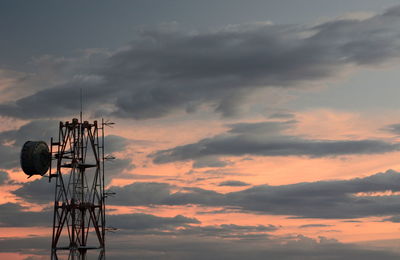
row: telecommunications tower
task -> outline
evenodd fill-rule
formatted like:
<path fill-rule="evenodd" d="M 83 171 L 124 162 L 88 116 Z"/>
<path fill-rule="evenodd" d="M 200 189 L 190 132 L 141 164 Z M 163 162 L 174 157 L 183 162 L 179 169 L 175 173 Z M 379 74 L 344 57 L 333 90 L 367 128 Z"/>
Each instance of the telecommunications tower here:
<path fill-rule="evenodd" d="M 86 260 L 88 250 L 98 250 L 98 259 L 105 259 L 105 184 L 104 179 L 105 175 L 104 166 L 105 161 L 104 140 L 104 127 L 114 123 L 95 121 L 91 123 L 87 121 L 82 121 L 82 115 L 80 120 L 76 118 L 59 124 L 58 140 L 51 139 L 49 147 L 44 141 L 27 141 L 24 145 L 21 152 L 21 167 L 28 176 L 39 175 L 44 176 L 48 171 L 49 182 L 54 178 L 55 182 L 54 215 L 51 248 L 51 260 L 59 260 L 58 251 L 63 250 L 69 251 L 68 259 L 75 260 Z M 55 164 L 55 171 L 52 172 L 52 164 Z"/>

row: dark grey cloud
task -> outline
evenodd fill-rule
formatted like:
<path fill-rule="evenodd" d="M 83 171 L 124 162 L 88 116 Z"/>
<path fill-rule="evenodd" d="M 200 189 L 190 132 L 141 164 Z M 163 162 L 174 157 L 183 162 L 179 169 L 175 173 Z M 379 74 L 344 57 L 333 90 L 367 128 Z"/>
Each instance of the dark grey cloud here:
<path fill-rule="evenodd" d="M 0 144 L 0 157 L 1 155 L 0 168 L 3 169 L 9 169 L 13 168 L 18 167 L 20 163 L 19 158 L 20 148 L 18 148 L 14 146 L 10 146 L 2 144 Z"/>
<path fill-rule="evenodd" d="M 279 227 L 272 225 L 256 225 L 258 226 L 227 224 L 201 226 L 198 220 L 178 215 L 173 218 L 163 217 L 157 217 L 152 215 L 142 214 L 131 214 L 129 215 L 115 215 L 116 220 L 126 220 L 128 224 L 121 224 L 125 229 L 120 231 L 124 234 L 134 234 L 153 235 L 176 236 L 190 236 L 216 238 L 248 240 L 250 239 L 255 240 L 255 239 L 262 240 L 270 237 L 271 233 L 279 229 Z M 115 216 L 111 216 L 112 219 Z"/>
<path fill-rule="evenodd" d="M 214 161 L 220 156 L 243 156 L 247 155 L 266 156 L 303 156 L 316 157 L 337 156 L 357 154 L 378 154 L 400 150 L 400 144 L 371 139 L 357 140 L 329 140 L 305 139 L 301 137 L 286 135 L 282 132 L 292 126 L 296 121 L 279 122 L 269 121 L 258 123 L 242 123 L 229 125 L 230 129 L 227 133 L 208 138 L 203 139 L 195 143 L 175 147 L 170 149 L 158 151 L 150 155 L 155 163 L 166 163 L 178 161 L 193 160 L 214 157 Z"/>
<path fill-rule="evenodd" d="M 133 159 L 127 158 L 119 159 L 121 158 L 117 158 L 110 160 L 106 160 L 105 165 L 105 184 L 107 185 L 111 182 L 113 178 L 118 177 L 122 177 L 124 172 L 124 171 L 133 169 L 136 167 L 133 163 Z M 123 176 L 127 177 L 127 174 Z"/>
<path fill-rule="evenodd" d="M 230 163 L 226 161 L 222 161 L 215 158 L 209 157 L 204 157 L 196 160 L 193 164 L 193 168 L 201 168 L 210 167 L 217 168 L 224 167 L 230 164 Z"/>
<path fill-rule="evenodd" d="M 14 181 L 10 180 L 9 175 L 7 172 L 0 171 L 0 185 L 12 184 L 15 183 Z"/>
<path fill-rule="evenodd" d="M 219 206 L 236 207 L 244 211 L 256 212 L 261 214 L 280 215 L 286 215 L 299 218 L 344 219 L 359 218 L 373 216 L 386 216 L 400 214 L 399 196 L 372 196 L 368 193 L 390 191 L 396 192 L 400 190 L 400 174 L 394 171 L 389 171 L 362 178 L 357 178 L 349 180 L 323 181 L 275 186 L 264 185 L 256 186 L 240 191 L 223 194 L 214 191 L 197 188 L 186 187 L 179 190 L 175 187 L 164 183 L 136 183 L 122 187 L 113 187 L 118 195 L 110 201 L 111 204 L 120 205 L 180 205 L 195 204 L 207 206 Z M 356 195 L 364 192 L 363 196 Z"/>
<path fill-rule="evenodd" d="M 2 159 L 0 162 L 0 168 L 7 169 L 14 168 L 19 166 L 19 154 L 23 144 L 29 140 L 43 140 L 49 142 L 51 136 L 56 136 L 58 126 L 58 122 L 54 121 L 46 120 L 38 120 L 26 124 L 15 130 L 12 130 L 0 132 L 0 156 Z"/>
<path fill-rule="evenodd" d="M 313 228 L 326 227 L 330 227 L 334 225 L 319 224 L 305 224 L 307 225 L 302 225 L 298 227 L 301 228 Z"/>
<path fill-rule="evenodd" d="M 225 196 L 214 191 L 213 191 L 190 187 L 182 188 L 182 191 L 173 193 L 171 191 L 176 187 L 166 183 L 144 182 L 138 182 L 122 187 L 110 187 L 110 189 L 116 193 L 116 196 L 110 198 L 109 203 L 113 205 L 172 205 L 198 204 L 217 205 L 221 203 L 224 197 Z"/>
<path fill-rule="evenodd" d="M 379 173 L 368 177 L 339 181 L 324 181 L 276 186 L 257 186 L 241 191 L 227 194 L 226 201 L 236 201 L 231 204 L 239 206 L 246 210 L 262 212 L 268 214 L 290 215 L 307 218 L 360 218 L 368 216 L 380 216 L 391 215 L 398 212 L 398 196 L 373 196 L 357 197 L 355 194 L 362 192 L 399 191 L 400 186 L 395 183 L 400 179 L 400 174 L 394 171 L 388 171 L 384 173 Z"/>
<path fill-rule="evenodd" d="M 110 187 L 110 191 L 111 190 L 116 193 L 115 197 L 110 198 L 110 204 L 131 205 L 156 204 L 160 204 L 164 198 L 169 196 L 172 186 L 168 184 L 164 183 L 146 183 L 138 182 L 122 187 Z"/>
<path fill-rule="evenodd" d="M 242 212 L 240 207 L 230 206 L 226 207 L 225 205 L 225 207 L 215 210 L 197 211 L 196 214 L 200 215 L 217 214 L 225 214 L 236 213 L 240 213 Z"/>
<path fill-rule="evenodd" d="M 24 260 L 43 260 L 47 259 L 47 256 L 29 256 L 23 259 Z"/>
<path fill-rule="evenodd" d="M 48 143 L 51 137 L 57 137 L 58 135 L 59 121 L 53 120 L 35 120 L 26 124 L 15 130 L 4 131 L 0 133 L 0 139 L 4 142 L 15 142 L 15 144 L 18 148 L 22 146 L 26 141 L 31 140 L 37 141 L 42 140 Z"/>
<path fill-rule="evenodd" d="M 126 169 L 128 170 L 136 167 L 132 164 L 132 159 L 124 159 L 114 158 L 116 159 L 107 160 L 105 164 L 106 176 L 114 176 L 120 173 Z"/>
<path fill-rule="evenodd" d="M 364 221 L 356 220 L 344 220 L 341 222 L 348 223 L 361 223 Z"/>
<path fill-rule="evenodd" d="M 383 130 L 391 133 L 396 135 L 400 135 L 400 124 L 390 124 L 392 125 L 388 125 L 381 129 Z"/>
<path fill-rule="evenodd" d="M 270 233 L 279 229 L 279 227 L 272 225 L 264 226 L 266 225 L 250 226 L 244 226 L 232 224 L 221 224 L 223 225 L 205 226 L 190 226 L 179 230 L 178 233 L 182 235 L 193 235 L 207 237 L 233 238 L 238 239 L 251 239 L 263 237 L 268 237 Z"/>
<path fill-rule="evenodd" d="M 251 123 L 240 123 L 230 124 L 226 126 L 229 127 L 228 133 L 235 134 L 261 135 L 268 136 L 272 136 L 280 134 L 282 131 L 287 130 L 293 127 L 298 122 L 295 120 L 291 120 L 287 121 L 270 121 Z"/>
<path fill-rule="evenodd" d="M 269 116 L 269 118 L 276 119 L 291 119 L 295 117 L 295 114 L 284 112 L 276 112 L 278 113 L 274 113 Z"/>
<path fill-rule="evenodd" d="M 232 180 L 227 180 L 229 181 L 225 181 L 218 184 L 218 186 L 227 186 L 236 187 L 249 186 L 250 184 L 245 182 Z"/>
<path fill-rule="evenodd" d="M 29 182 L 23 183 L 21 187 L 11 192 L 15 195 L 27 201 L 32 203 L 45 204 L 49 203 L 54 202 L 55 180 L 49 183 L 48 178 L 42 178 Z"/>
<path fill-rule="evenodd" d="M 0 204 L 0 227 L 25 227 L 42 226 L 49 227 L 51 224 L 53 215 L 51 211 L 47 209 L 37 212 L 28 211 L 28 208 L 27 208 L 15 203 Z"/>
<path fill-rule="evenodd" d="M 114 135 L 108 135 L 104 137 L 105 147 L 105 153 L 112 153 L 125 150 L 127 147 L 131 142 L 132 141 L 128 139 L 120 136 Z"/>
<path fill-rule="evenodd" d="M 324 237 L 314 239 L 300 235 L 282 238 L 278 237 L 272 238 L 266 236 L 255 239 L 228 239 L 218 236 L 199 236 L 186 234 L 176 235 L 144 235 L 140 233 L 136 235 L 125 235 L 118 232 L 108 234 L 106 257 L 111 260 L 148 259 L 172 259 L 176 260 L 191 259 L 197 260 L 204 259 L 230 259 L 234 260 L 245 259 L 256 260 L 260 259 L 305 260 L 329 260 L 356 259 L 374 260 L 378 259 L 387 260 L 394 260 L 399 258 L 399 254 L 393 251 L 369 248 L 350 244 L 346 244 Z M 0 251 L 5 252 L 17 252 L 24 253 L 28 252 L 40 259 L 44 255 L 50 253 L 49 245 L 50 237 L 30 237 L 28 238 L 8 238 L 0 240 Z M 97 251 L 91 251 L 89 257 L 96 257 Z"/>
<path fill-rule="evenodd" d="M 41 237 L 36 236 L 32 237 L 27 237 L 23 238 L 19 237 L 14 237 L 2 239 L 0 241 L 0 248 L 2 252 L 16 252 L 25 253 L 29 251 L 30 250 L 35 249 L 37 254 L 43 253 L 47 251 L 50 253 L 49 243 L 51 243 L 51 237 Z"/>
<path fill-rule="evenodd" d="M 186 227 L 191 224 L 200 224 L 200 221 L 194 218 L 190 218 L 180 215 L 173 217 L 160 217 L 148 214 L 136 213 L 134 214 L 129 214 L 109 215 L 107 218 L 107 224 L 115 228 L 122 229 L 126 229 L 138 231 L 141 230 L 156 229 L 161 230 L 168 229 L 172 229 L 178 227 Z"/>
<path fill-rule="evenodd" d="M 128 214 L 107 215 L 107 226 L 119 229 L 134 230 L 135 232 L 148 230 L 147 233 L 165 231 L 172 232 L 178 227 L 184 227 L 191 230 L 191 224 L 200 224 L 200 221 L 194 218 L 191 218 L 180 215 L 176 215 L 175 217 L 159 217 L 154 215 L 139 213 L 134 213 Z M 46 227 L 51 226 L 53 214 L 52 210 L 49 208 L 37 212 L 31 211 L 26 207 L 24 207 L 16 203 L 0 204 L 0 212 L 3 212 L 0 216 L 0 227 L 29 227 L 44 226 Z M 262 231 L 274 231 L 273 226 L 263 227 L 265 226 L 257 226 L 256 228 Z M 236 229 L 249 230 L 253 227 L 245 227 L 237 226 Z"/>
<path fill-rule="evenodd" d="M 129 259 L 133 257 L 141 259 L 160 259 L 160 255 L 165 259 L 258 259 L 267 257 L 274 259 L 375 259 L 395 259 L 399 257 L 395 252 L 367 249 L 350 244 L 342 244 L 333 239 L 322 237 L 313 239 L 300 235 L 279 237 L 270 235 L 270 233 L 276 231 L 278 227 L 271 225 L 245 226 L 226 224 L 211 226 L 203 226 L 191 225 L 200 223 L 195 219 L 178 215 L 174 217 L 160 217 L 144 214 L 125 214 L 121 215 L 112 215 L 107 218 L 107 223 L 112 225 L 113 221 L 126 231 L 108 233 L 108 242 L 107 259 Z M 50 237 L 40 237 L 35 236 L 26 238 L 4 238 L 0 240 L 0 252 L 29 252 L 42 255 L 49 253 L 49 245 Z M 33 226 L 42 223 L 51 223 L 38 214 L 33 216 L 31 212 L 22 212 L 22 207 L 15 204 L 4 204 L 0 206 L 2 212 L 9 212 L 0 218 L 2 224 L 6 223 L 10 226 L 18 226 L 27 224 Z M 15 216 L 22 213 L 22 219 Z M 43 211 L 41 214 L 51 215 Z"/>
<path fill-rule="evenodd" d="M 400 215 L 394 215 L 396 216 L 387 217 L 389 218 L 385 218 L 381 221 L 386 221 L 396 223 L 400 223 Z"/>
<path fill-rule="evenodd" d="M 23 118 L 40 118 L 74 114 L 79 106 L 77 97 L 79 88 L 84 88 L 88 94 L 85 104 L 88 110 L 96 110 L 116 116 L 140 119 L 161 117 L 177 111 L 194 112 L 201 105 L 206 104 L 212 107 L 215 111 L 227 116 L 237 113 L 246 102 L 246 97 L 259 89 L 269 87 L 296 87 L 313 82 L 328 80 L 346 70 L 348 66 L 370 66 L 379 65 L 399 57 L 399 35 L 398 26 L 400 22 L 399 6 L 365 20 L 349 19 L 339 19 L 323 23 L 316 26 L 278 25 L 267 23 L 260 23 L 228 26 L 219 30 L 208 32 L 184 32 L 169 28 L 141 29 L 135 41 L 126 48 L 102 59 L 99 67 L 82 69 L 83 74 L 66 83 L 40 91 L 10 103 L 0 104 L 0 114 Z"/>
<path fill-rule="evenodd" d="M 108 252 L 107 259 L 117 259 L 119 260 L 136 258 L 139 259 L 192 259 L 196 260 L 205 259 L 230 259 L 234 260 L 245 259 L 255 260 L 262 259 L 274 259 L 291 260 L 295 259 L 304 260 L 329 260 L 356 259 L 374 260 L 376 259 L 393 260 L 399 257 L 398 253 L 387 250 L 381 250 L 361 247 L 356 245 L 340 243 L 332 239 L 321 237 L 314 239 L 299 235 L 284 239 L 284 238 L 272 240 L 267 237 L 255 239 L 240 239 L 236 240 L 215 238 L 209 236 L 203 237 L 184 235 L 186 236 L 169 237 L 145 236 L 130 236 L 117 238 L 110 240 L 110 247 L 116 251 Z"/>

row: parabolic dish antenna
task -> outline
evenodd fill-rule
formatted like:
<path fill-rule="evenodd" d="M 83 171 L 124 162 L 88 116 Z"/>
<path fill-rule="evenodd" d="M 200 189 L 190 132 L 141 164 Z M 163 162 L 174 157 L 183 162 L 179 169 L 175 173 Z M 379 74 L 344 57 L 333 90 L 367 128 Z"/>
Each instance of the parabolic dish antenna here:
<path fill-rule="evenodd" d="M 20 159 L 21 167 L 25 174 L 30 176 L 35 175 L 44 175 L 48 171 L 51 161 L 51 156 L 48 145 L 42 141 L 28 141 L 25 142 L 21 151 Z"/>

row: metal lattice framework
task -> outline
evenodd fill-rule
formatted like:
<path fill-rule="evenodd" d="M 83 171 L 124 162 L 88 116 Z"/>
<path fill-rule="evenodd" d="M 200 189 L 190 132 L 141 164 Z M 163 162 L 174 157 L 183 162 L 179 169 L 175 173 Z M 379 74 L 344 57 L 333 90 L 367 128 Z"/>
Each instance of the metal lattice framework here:
<path fill-rule="evenodd" d="M 71 122 L 60 122 L 58 142 L 51 139 L 51 151 L 52 157 L 56 162 L 56 172 L 52 175 L 50 167 L 50 179 L 56 178 L 52 243 L 52 260 L 58 259 L 57 254 L 57 250 L 70 250 L 69 259 L 86 259 L 86 252 L 90 249 L 101 249 L 99 259 L 105 259 L 104 253 L 105 245 L 105 201 L 104 178 L 104 128 L 105 124 L 102 119 L 101 125 L 98 125 L 97 120 L 91 123 L 74 118 Z"/>

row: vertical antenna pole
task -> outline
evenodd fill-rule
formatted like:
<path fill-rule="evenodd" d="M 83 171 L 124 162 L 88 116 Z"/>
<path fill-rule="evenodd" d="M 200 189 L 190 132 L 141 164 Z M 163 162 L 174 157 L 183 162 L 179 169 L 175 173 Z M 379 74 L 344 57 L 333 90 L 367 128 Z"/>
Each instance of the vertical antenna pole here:
<path fill-rule="evenodd" d="M 80 88 L 80 123 L 82 123 L 83 106 L 82 95 L 82 88 Z"/>

